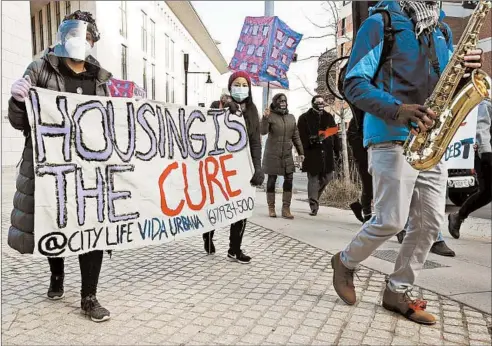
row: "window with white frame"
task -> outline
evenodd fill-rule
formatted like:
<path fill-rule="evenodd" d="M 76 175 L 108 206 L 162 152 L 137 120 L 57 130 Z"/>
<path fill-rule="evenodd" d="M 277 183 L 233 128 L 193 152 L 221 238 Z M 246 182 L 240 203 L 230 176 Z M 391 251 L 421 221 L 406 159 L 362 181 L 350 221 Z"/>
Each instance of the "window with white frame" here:
<path fill-rule="evenodd" d="M 55 6 L 55 16 L 56 28 L 58 31 L 58 28 L 61 23 L 60 3 L 60 1 L 56 1 L 54 2 Z"/>
<path fill-rule="evenodd" d="M 44 32 L 43 17 L 43 13 L 42 8 L 39 12 L 38 17 L 39 24 L 40 40 L 40 51 L 43 51 L 44 49 Z"/>
<path fill-rule="evenodd" d="M 142 45 L 142 49 L 146 54 L 147 50 L 147 15 L 143 10 L 142 13 L 142 20 L 141 35 Z"/>
<path fill-rule="evenodd" d="M 126 38 L 127 36 L 127 2 L 125 1 L 120 1 L 120 5 L 121 25 L 120 32 L 121 36 L 122 36 Z"/>
<path fill-rule="evenodd" d="M 48 42 L 48 46 L 51 46 L 53 43 L 52 28 L 51 9 L 51 3 L 48 3 L 47 6 L 47 26 Z"/>
<path fill-rule="evenodd" d="M 170 46 L 170 40 L 168 35 L 166 33 L 165 38 L 165 65 L 166 69 L 169 69 L 170 63 Z"/>
<path fill-rule="evenodd" d="M 152 100 L 155 100 L 156 91 L 155 74 L 155 64 L 152 64 L 151 69 L 152 69 L 151 74 L 152 72 L 152 78 L 151 82 L 152 86 Z"/>
<path fill-rule="evenodd" d="M 32 44 L 32 51 L 33 55 L 36 55 L 37 51 L 36 38 L 35 16 L 32 16 L 31 19 L 31 26 Z"/>
<path fill-rule="evenodd" d="M 121 58 L 121 63 L 122 79 L 126 80 L 127 78 L 127 47 L 124 45 L 122 45 Z"/>
<path fill-rule="evenodd" d="M 155 42 L 155 22 L 152 20 L 150 21 L 151 25 L 151 31 L 150 35 L 151 39 L 151 55 L 154 59 L 155 57 L 155 49 L 156 51 Z"/>
<path fill-rule="evenodd" d="M 146 70 L 147 63 L 147 59 L 144 58 L 143 61 L 143 87 L 146 92 L 147 92 L 147 68 Z"/>

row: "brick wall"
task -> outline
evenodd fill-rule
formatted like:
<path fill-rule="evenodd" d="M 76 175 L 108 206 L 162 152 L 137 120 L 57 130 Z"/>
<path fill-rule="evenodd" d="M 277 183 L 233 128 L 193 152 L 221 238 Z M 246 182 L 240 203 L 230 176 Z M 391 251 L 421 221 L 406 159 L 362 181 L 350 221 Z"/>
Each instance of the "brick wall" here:
<path fill-rule="evenodd" d="M 2 127 L 2 139 L 1 143 L 2 159 L 2 166 L 7 166 L 16 165 L 19 160 L 24 144 L 24 139 L 21 132 L 13 129 L 8 121 L 7 111 L 8 109 L 8 101 L 12 84 L 15 80 L 21 77 L 27 66 L 32 60 L 31 32 L 30 15 L 30 1 L 4 1 L 2 4 L 2 95 L 1 105 Z"/>

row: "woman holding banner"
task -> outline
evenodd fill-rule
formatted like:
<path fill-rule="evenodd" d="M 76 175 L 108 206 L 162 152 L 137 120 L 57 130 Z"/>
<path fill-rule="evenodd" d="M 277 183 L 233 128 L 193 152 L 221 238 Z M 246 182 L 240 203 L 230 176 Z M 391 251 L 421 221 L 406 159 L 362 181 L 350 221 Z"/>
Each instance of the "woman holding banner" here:
<path fill-rule="evenodd" d="M 231 113 L 241 112 L 244 117 L 248 134 L 251 155 L 255 172 L 250 182 L 254 186 L 262 186 L 264 179 L 264 174 L 261 168 L 261 147 L 260 128 L 258 111 L 252 99 L 251 82 L 249 75 L 245 72 L 239 71 L 232 74 L 229 79 L 228 88 L 233 101 L 226 105 L 230 110 Z M 246 218 L 235 223 L 230 226 L 230 245 L 227 256 L 229 259 L 245 264 L 251 262 L 251 257 L 244 254 L 241 249 L 242 241 L 246 225 Z M 203 233 L 205 251 L 209 254 L 215 253 L 215 247 L 213 241 L 214 231 Z"/>
<path fill-rule="evenodd" d="M 100 37 L 96 24 L 91 13 L 78 10 L 72 14 L 66 16 L 58 30 L 58 41 L 54 48 L 50 48 L 40 59 L 32 62 L 28 67 L 23 78 L 19 79 L 13 83 L 9 102 L 8 113 L 9 121 L 14 128 L 24 132 L 26 139 L 16 183 L 17 189 L 13 202 L 14 206 L 11 216 L 11 224 L 8 235 L 8 245 L 23 254 L 34 252 L 34 188 L 34 177 L 33 146 L 25 101 L 31 87 L 45 88 L 50 90 L 88 95 L 109 96 L 109 91 L 106 84 L 111 77 L 109 72 L 100 67 L 99 63 L 89 54 Z M 100 305 L 96 297 L 97 286 L 103 258 L 103 251 L 97 250 L 80 255 L 79 260 L 81 275 L 81 307 L 83 312 L 96 322 L 101 322 L 110 319 L 110 312 Z M 51 273 L 51 280 L 47 295 L 52 301 L 64 298 L 64 259 L 60 257 L 48 257 Z"/>
<path fill-rule="evenodd" d="M 275 188 L 277 176 L 284 176 L 283 191 L 283 196 L 282 217 L 288 219 L 294 218 L 290 211 L 290 206 L 292 197 L 293 177 L 295 168 L 292 151 L 292 147 L 294 144 L 302 162 L 304 158 L 304 152 L 295 117 L 289 113 L 288 108 L 287 97 L 281 93 L 274 96 L 270 108 L 265 110 L 261 123 L 261 135 L 268 135 L 263 160 L 263 169 L 268 176 L 267 185 L 267 200 L 270 217 L 276 217 L 275 208 Z"/>

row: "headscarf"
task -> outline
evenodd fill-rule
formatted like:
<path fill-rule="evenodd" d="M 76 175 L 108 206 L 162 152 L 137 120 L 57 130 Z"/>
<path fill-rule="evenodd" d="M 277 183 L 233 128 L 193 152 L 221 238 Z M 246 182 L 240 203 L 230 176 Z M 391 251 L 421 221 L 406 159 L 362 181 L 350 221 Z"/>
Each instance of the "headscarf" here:
<path fill-rule="evenodd" d="M 280 98 L 280 97 L 284 96 L 287 99 L 285 95 L 286 94 L 280 93 L 278 94 L 277 94 L 273 97 L 272 102 L 270 106 L 270 109 L 274 112 L 281 115 L 285 115 L 289 113 L 288 108 L 288 107 L 285 109 L 281 109 L 279 106 L 278 102 Z"/>

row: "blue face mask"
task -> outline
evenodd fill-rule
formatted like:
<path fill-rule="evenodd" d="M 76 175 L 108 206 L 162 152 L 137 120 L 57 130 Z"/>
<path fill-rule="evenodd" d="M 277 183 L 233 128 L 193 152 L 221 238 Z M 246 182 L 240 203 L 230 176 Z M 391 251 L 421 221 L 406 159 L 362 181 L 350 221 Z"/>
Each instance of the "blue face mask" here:
<path fill-rule="evenodd" d="M 249 95 L 249 88 L 247 87 L 237 87 L 233 86 L 231 89 L 231 95 L 236 101 L 241 102 L 246 99 Z"/>

